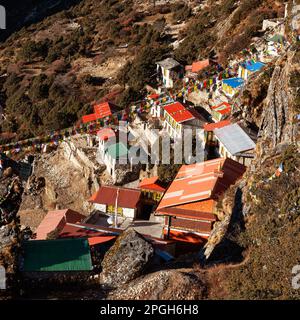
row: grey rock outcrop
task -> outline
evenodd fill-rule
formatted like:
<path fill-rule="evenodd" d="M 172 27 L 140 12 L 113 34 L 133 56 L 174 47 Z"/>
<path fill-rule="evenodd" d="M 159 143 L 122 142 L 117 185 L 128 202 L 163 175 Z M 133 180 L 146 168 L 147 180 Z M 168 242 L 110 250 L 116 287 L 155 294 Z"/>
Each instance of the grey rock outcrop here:
<path fill-rule="evenodd" d="M 202 275 L 190 270 L 181 269 L 179 270 L 162 270 L 139 278 L 133 281 L 128 285 L 111 293 L 108 297 L 108 299 L 119 300 L 197 300 L 205 297 L 205 285 L 202 279 Z"/>
<path fill-rule="evenodd" d="M 130 228 L 123 232 L 123 234 L 119 237 L 115 243 L 106 254 L 102 262 L 101 283 L 109 287 L 118 287 L 140 276 L 151 261 L 154 255 L 154 247 L 138 233 L 134 229 Z"/>
<path fill-rule="evenodd" d="M 265 104 L 263 111 L 260 132 L 263 142 L 270 140 L 271 145 L 269 146 L 272 148 L 276 147 L 279 143 L 286 141 L 291 142 L 295 141 L 296 134 L 295 130 L 296 128 L 293 124 L 293 118 L 295 114 L 292 105 L 293 95 L 289 84 L 291 71 L 293 65 L 292 62 L 293 52 L 288 51 L 287 56 L 281 60 L 277 62 L 271 79 Z"/>

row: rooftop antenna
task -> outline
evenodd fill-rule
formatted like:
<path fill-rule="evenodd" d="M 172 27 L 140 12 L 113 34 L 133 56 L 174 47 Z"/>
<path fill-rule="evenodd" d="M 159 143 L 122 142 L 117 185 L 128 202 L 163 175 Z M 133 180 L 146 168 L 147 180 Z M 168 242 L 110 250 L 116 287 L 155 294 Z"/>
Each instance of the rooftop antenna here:
<path fill-rule="evenodd" d="M 115 208 L 114 221 L 114 226 L 115 228 L 119 227 L 117 225 L 117 216 L 118 212 L 117 214 L 118 206 L 118 201 L 119 193 L 119 189 L 118 187 L 117 192 L 115 204 Z"/>

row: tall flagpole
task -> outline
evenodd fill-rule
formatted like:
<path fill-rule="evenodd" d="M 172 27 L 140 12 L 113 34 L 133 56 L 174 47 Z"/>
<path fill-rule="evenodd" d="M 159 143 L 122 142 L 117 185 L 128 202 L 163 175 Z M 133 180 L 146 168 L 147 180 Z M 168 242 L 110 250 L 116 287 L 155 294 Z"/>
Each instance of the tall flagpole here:
<path fill-rule="evenodd" d="M 117 218 L 118 202 L 119 193 L 119 189 L 118 187 L 117 192 L 115 204 L 115 210 L 114 221 L 114 225 L 116 229 L 117 227 Z"/>

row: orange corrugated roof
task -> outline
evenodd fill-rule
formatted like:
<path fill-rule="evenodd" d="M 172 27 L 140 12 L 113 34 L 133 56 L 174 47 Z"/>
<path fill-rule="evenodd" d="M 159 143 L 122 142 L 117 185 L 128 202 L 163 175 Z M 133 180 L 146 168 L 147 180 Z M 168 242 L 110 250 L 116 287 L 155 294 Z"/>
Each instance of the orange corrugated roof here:
<path fill-rule="evenodd" d="M 204 125 L 204 131 L 212 131 L 217 128 L 221 128 L 231 124 L 231 121 L 229 120 L 224 120 L 214 123 L 209 123 Z"/>
<path fill-rule="evenodd" d="M 170 239 L 182 242 L 186 242 L 201 245 L 205 243 L 205 237 L 203 236 L 201 237 L 192 232 L 188 232 L 188 231 L 185 232 L 177 231 L 173 229 L 171 229 L 169 233 L 169 235 Z M 167 235 L 167 231 L 168 230 L 164 229 L 164 234 Z"/>
<path fill-rule="evenodd" d="M 212 200 L 202 200 L 204 201 L 199 201 L 187 204 L 175 206 L 164 208 L 156 212 L 160 215 L 164 215 L 180 217 L 190 219 L 206 221 L 215 222 L 217 219 L 216 215 L 213 213 L 215 205 L 216 205 L 216 201 Z"/>
<path fill-rule="evenodd" d="M 166 191 L 165 190 L 165 188 L 160 185 L 159 182 L 159 177 L 157 176 L 153 176 L 155 177 L 148 178 L 144 178 L 139 184 L 139 188 L 144 189 L 152 190 L 162 192 Z"/>
<path fill-rule="evenodd" d="M 216 205 L 216 201 L 212 199 L 208 199 L 210 200 L 199 201 L 185 204 L 177 206 L 177 208 L 182 209 L 200 211 L 209 213 L 213 213 L 215 205 Z"/>
<path fill-rule="evenodd" d="M 36 230 L 36 240 L 44 240 L 46 239 L 48 234 L 56 229 L 62 229 L 65 225 L 68 222 L 72 223 L 76 223 L 82 220 L 85 216 L 75 211 L 69 209 L 65 209 L 63 210 L 49 211 L 40 224 Z"/>
<path fill-rule="evenodd" d="M 246 169 L 243 165 L 231 159 L 220 158 L 190 165 L 183 165 L 175 178 L 161 200 L 157 209 L 158 211 L 163 208 L 176 206 L 202 200 L 210 199 L 223 192 L 233 183 L 242 176 Z"/>
<path fill-rule="evenodd" d="M 197 72 L 198 72 L 204 69 L 210 65 L 210 63 L 209 59 L 208 59 L 201 61 L 193 62 L 192 66 L 192 70 L 191 71 L 196 73 Z"/>

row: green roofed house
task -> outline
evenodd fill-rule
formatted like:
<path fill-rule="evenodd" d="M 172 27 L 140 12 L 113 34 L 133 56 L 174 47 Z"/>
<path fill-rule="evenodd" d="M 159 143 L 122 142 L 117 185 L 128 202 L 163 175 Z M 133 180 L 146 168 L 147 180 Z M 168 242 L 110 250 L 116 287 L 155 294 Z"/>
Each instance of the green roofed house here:
<path fill-rule="evenodd" d="M 22 271 L 27 272 L 70 272 L 91 271 L 93 268 L 88 240 L 80 238 L 81 239 L 69 239 L 47 240 L 30 240 L 23 243 L 24 260 L 23 263 Z"/>
<path fill-rule="evenodd" d="M 133 177 L 132 172 L 138 180 L 138 175 L 142 164 L 147 163 L 148 157 L 147 153 L 143 147 L 136 142 L 136 136 L 129 131 L 124 130 L 120 131 L 107 127 L 98 131 L 97 135 L 99 143 L 96 158 L 99 163 L 106 166 L 107 173 L 111 176 L 114 183 L 120 183 L 129 172 L 131 177 Z M 122 174 L 118 174 L 119 171 Z"/>
<path fill-rule="evenodd" d="M 128 152 L 128 150 L 125 145 L 121 142 L 114 144 L 108 146 L 105 151 L 110 157 L 116 160 L 117 160 L 124 157 L 127 158 Z"/>
<path fill-rule="evenodd" d="M 116 180 L 116 170 L 119 164 L 127 165 L 128 161 L 128 149 L 124 143 L 122 142 L 118 142 L 116 143 L 107 143 L 104 147 L 104 152 L 102 153 L 102 157 L 105 164 L 108 172 L 112 177 L 115 182 Z"/>

